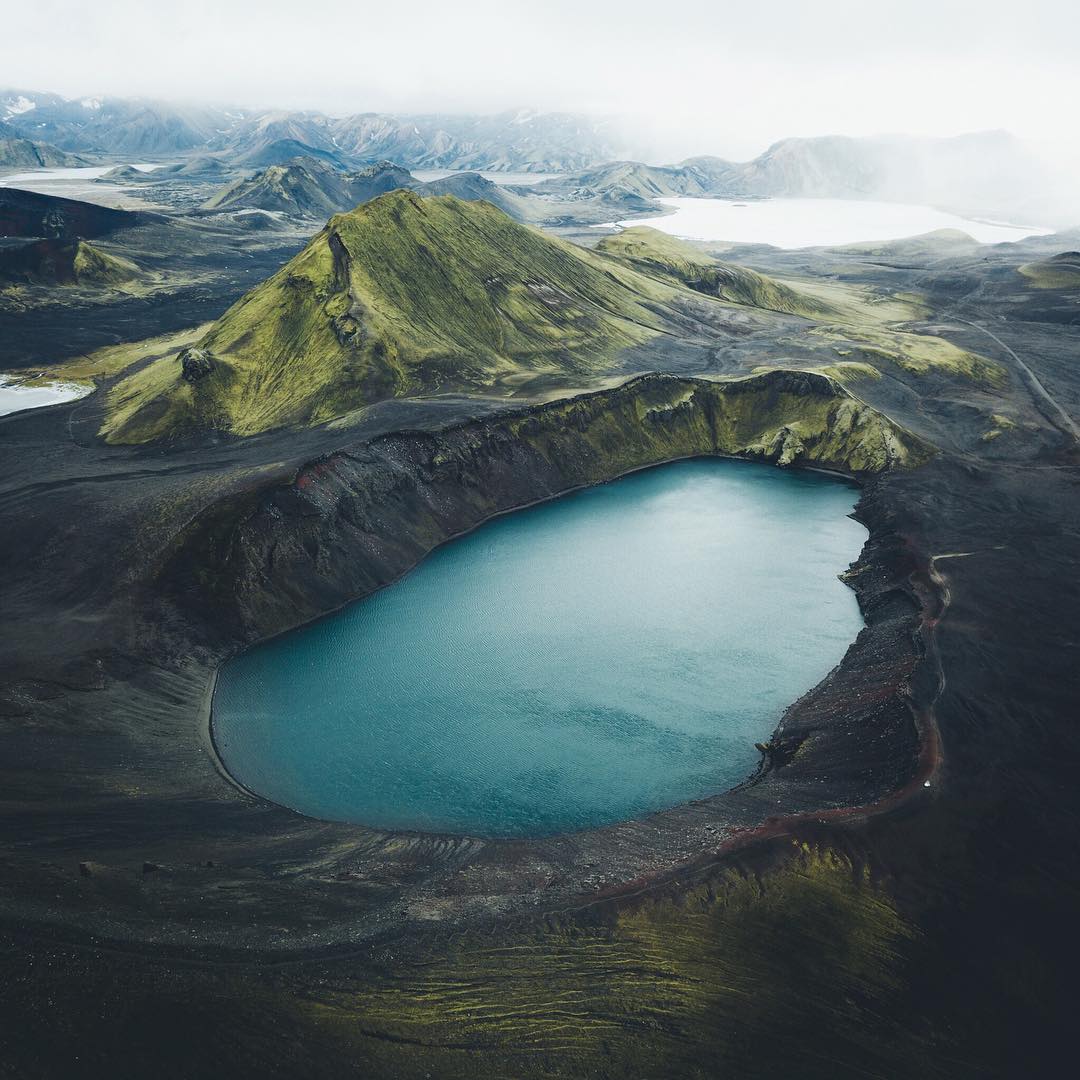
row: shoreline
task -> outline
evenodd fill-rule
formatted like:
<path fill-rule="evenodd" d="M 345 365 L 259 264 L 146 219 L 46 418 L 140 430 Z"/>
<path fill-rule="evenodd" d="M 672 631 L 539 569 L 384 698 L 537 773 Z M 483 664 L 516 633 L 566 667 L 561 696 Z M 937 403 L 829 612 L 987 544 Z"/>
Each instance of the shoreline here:
<path fill-rule="evenodd" d="M 336 818 L 324 818 L 310 814 L 258 792 L 246 785 L 232 773 L 223 758 L 214 733 L 213 707 L 219 673 L 225 664 L 249 650 L 292 634 L 330 618 L 396 584 L 412 573 L 436 552 L 499 519 L 561 500 L 571 495 L 616 482 L 630 476 L 685 461 L 715 459 L 778 468 L 774 462 L 757 461 L 731 454 L 715 453 L 687 455 L 636 467 L 595 483 L 581 485 L 500 511 L 440 541 L 396 577 L 300 624 L 256 640 L 221 660 L 214 668 L 209 681 L 206 700 L 200 711 L 199 727 L 205 734 L 205 744 L 219 773 L 234 787 L 247 796 L 311 820 L 412 837 L 431 839 L 449 837 L 480 841 L 489 845 L 530 843 L 597 832 L 634 822 L 645 822 L 683 806 L 701 804 L 758 782 L 767 770 L 769 761 L 764 757 L 746 777 L 729 787 L 644 814 L 604 824 L 550 834 L 510 836 L 458 831 L 443 832 L 382 826 Z M 769 733 L 769 745 L 783 733 L 783 718 L 799 701 L 819 688 L 843 661 L 842 656 L 834 667 L 793 701 L 784 706 L 776 723 Z M 849 483 L 861 496 L 862 486 L 854 475 L 840 470 L 794 464 L 785 469 L 818 473 Z M 867 529 L 867 537 L 851 566 L 858 564 L 870 537 Z M 846 571 L 837 575 L 846 587 L 856 592 L 850 581 L 844 578 Z M 866 625 L 865 615 L 859 605 L 860 634 Z M 857 520 L 858 498 L 849 516 Z M 845 657 L 854 639 L 845 650 Z"/>

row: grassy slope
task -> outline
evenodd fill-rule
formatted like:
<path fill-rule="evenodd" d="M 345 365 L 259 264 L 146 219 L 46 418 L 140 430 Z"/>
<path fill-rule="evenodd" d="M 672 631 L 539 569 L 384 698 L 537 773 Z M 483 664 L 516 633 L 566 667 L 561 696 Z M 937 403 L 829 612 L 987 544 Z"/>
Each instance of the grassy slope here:
<path fill-rule="evenodd" d="M 177 350 L 194 343 L 210 329 L 212 323 L 207 322 L 194 327 L 133 342 L 101 347 L 86 354 L 80 354 L 51 365 L 46 369 L 30 368 L 7 373 L 23 385 L 42 385 L 58 380 L 92 386 L 95 380 L 117 375 L 141 361 L 175 354 Z"/>
<path fill-rule="evenodd" d="M 604 238 L 597 248 L 651 273 L 664 275 L 734 303 L 796 315 L 824 324 L 810 332 L 834 343 L 838 356 L 846 358 L 822 370 L 843 381 L 881 375 L 873 361 L 893 364 L 914 375 L 936 372 L 1001 387 L 1008 377 L 1003 366 L 935 336 L 914 333 L 889 326 L 919 317 L 923 309 L 910 301 L 877 297 L 867 290 L 831 283 L 781 281 L 748 269 L 716 260 L 692 245 L 651 228 L 637 227 Z"/>
<path fill-rule="evenodd" d="M 829 1031 L 830 1057 L 805 1057 L 800 1077 L 894 1076 L 897 1060 L 905 1063 L 902 1075 L 934 1075 L 932 1049 L 875 1001 L 900 1006 L 902 986 L 917 945 L 917 933 L 902 919 L 886 890 L 872 882 L 869 872 L 833 851 L 793 845 L 794 857 L 764 880 L 727 871 L 685 891 L 677 900 L 645 899 L 622 910 L 513 935 L 492 932 L 461 936 L 422 963 L 381 969 L 360 989 L 344 981 L 297 1003 L 297 1021 L 378 1075 L 471 1077 L 482 1059 L 488 1075 L 501 1077 L 630 1076 L 740 1077 L 788 1075 L 792 1046 L 802 1045 L 811 1034 Z M 816 991 L 824 984 L 836 991 L 824 996 Z"/>
<path fill-rule="evenodd" d="M 487 203 L 465 203 L 451 197 L 424 199 L 399 190 L 332 220 L 297 257 L 226 312 L 199 344 L 217 358 L 213 373 L 194 385 L 183 382 L 176 360 L 164 360 L 123 381 L 111 394 L 103 433 L 114 442 L 141 442 L 209 428 L 245 435 L 295 423 L 318 423 L 383 397 L 451 388 L 481 389 L 525 373 L 573 376 L 600 372 L 620 349 L 643 342 L 667 328 L 664 306 L 680 289 L 518 224 Z"/>
<path fill-rule="evenodd" d="M 636 228 L 604 239 L 596 252 L 583 249 L 516 223 L 490 204 L 447 197 L 422 198 L 400 189 L 332 219 L 297 257 L 235 304 L 197 343 L 214 357 L 212 372 L 194 384 L 183 381 L 176 357 L 164 357 L 122 381 L 110 392 L 102 434 L 111 442 L 138 443 L 215 430 L 243 436 L 287 426 L 323 423 L 386 397 L 445 391 L 491 391 L 543 376 L 577 388 L 607 371 L 620 351 L 669 331 L 685 338 L 688 323 L 674 311 L 695 293 L 714 297 L 694 302 L 729 311 L 734 304 L 799 316 L 820 324 L 807 330 L 832 345 L 839 360 L 827 372 L 843 380 L 872 376 L 886 362 L 918 375 L 930 370 L 998 385 L 1006 376 L 998 365 L 937 338 L 906 332 L 892 325 L 921 313 L 916 305 L 833 283 L 785 282 L 713 259 L 699 249 L 651 229 Z"/>
<path fill-rule="evenodd" d="M 584 473 L 574 476 L 579 483 L 592 484 L 664 460 L 717 453 L 774 460 L 783 465 L 813 462 L 857 472 L 877 472 L 893 466 L 914 467 L 926 461 L 931 451 L 915 437 L 817 372 L 774 371 L 740 378 L 695 381 L 663 376 L 645 377 L 611 392 L 603 399 L 590 395 L 544 406 L 543 413 L 509 421 L 513 437 L 538 449 L 545 458 L 587 462 Z"/>
<path fill-rule="evenodd" d="M 1080 252 L 1064 252 L 1046 259 L 1022 265 L 1017 269 L 1027 280 L 1029 287 L 1038 289 L 1055 290 L 1080 289 Z"/>
<path fill-rule="evenodd" d="M 0 254 L 0 288 L 4 287 L 5 279 L 14 283 L 25 282 L 49 286 L 82 285 L 103 287 L 118 286 L 131 281 L 139 276 L 140 268 L 130 260 L 104 252 L 85 240 L 77 239 L 73 241 L 42 239 L 20 248 L 10 249 Z"/>
<path fill-rule="evenodd" d="M 970 381 L 997 388 L 1006 385 L 1009 373 L 1001 364 L 935 336 L 878 327 L 862 326 L 855 329 L 844 324 L 816 327 L 811 333 L 835 343 L 835 351 L 843 358 L 852 357 L 854 362 L 892 364 L 911 374 L 920 375 L 934 373 L 946 376 L 960 376 Z"/>
<path fill-rule="evenodd" d="M 868 290 L 830 283 L 780 280 L 741 266 L 719 260 L 692 244 L 649 227 L 637 226 L 603 238 L 596 249 L 624 261 L 648 273 L 668 277 L 697 290 L 739 304 L 798 316 L 818 321 L 867 322 L 874 323 L 903 321 L 916 317 L 921 310 L 911 303 L 878 297 Z"/>
<path fill-rule="evenodd" d="M 75 280 L 81 283 L 93 282 L 103 284 L 114 284 L 128 280 L 139 273 L 139 268 L 130 260 L 100 251 L 87 241 L 76 241 L 72 260 L 72 264 Z"/>

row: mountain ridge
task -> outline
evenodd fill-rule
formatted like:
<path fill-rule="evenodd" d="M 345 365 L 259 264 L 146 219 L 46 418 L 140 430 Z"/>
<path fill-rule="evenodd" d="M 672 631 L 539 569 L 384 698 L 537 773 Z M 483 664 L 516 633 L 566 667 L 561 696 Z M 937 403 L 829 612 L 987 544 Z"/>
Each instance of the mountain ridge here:
<path fill-rule="evenodd" d="M 660 335 L 686 330 L 681 305 L 709 310 L 710 302 L 681 287 L 656 280 L 618 262 L 517 223 L 491 204 L 397 189 L 344 214 L 335 215 L 295 258 L 232 306 L 188 352 L 155 363 L 119 383 L 109 394 L 104 436 L 115 442 L 143 442 L 209 431 L 246 435 L 289 425 L 321 423 L 382 398 L 450 389 L 483 391 L 548 374 L 576 380 L 606 371 L 617 354 Z"/>

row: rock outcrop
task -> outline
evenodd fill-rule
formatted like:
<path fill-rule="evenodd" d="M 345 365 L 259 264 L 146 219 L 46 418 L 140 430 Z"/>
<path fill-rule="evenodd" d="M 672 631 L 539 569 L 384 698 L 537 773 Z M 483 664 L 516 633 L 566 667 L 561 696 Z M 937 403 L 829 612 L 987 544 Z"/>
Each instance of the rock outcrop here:
<path fill-rule="evenodd" d="M 189 383 L 196 383 L 211 373 L 214 367 L 214 363 L 211 353 L 207 350 L 195 347 L 189 347 L 182 350 L 178 357 L 181 366 L 182 378 Z"/>

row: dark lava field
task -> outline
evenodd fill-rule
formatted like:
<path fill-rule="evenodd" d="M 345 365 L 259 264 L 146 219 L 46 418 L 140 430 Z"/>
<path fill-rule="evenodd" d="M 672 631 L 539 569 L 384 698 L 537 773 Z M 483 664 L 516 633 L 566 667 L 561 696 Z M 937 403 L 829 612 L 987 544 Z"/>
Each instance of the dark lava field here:
<path fill-rule="evenodd" d="M 95 388 L 77 401 L 0 416 L 0 1077 L 43 1077 L 854 1077 L 915 1078 L 1062 1076 L 1074 1053 L 1077 913 L 1080 908 L 1080 653 L 1080 306 L 1075 231 L 986 246 L 946 233 L 889 243 L 800 250 L 682 243 L 650 230 L 587 230 L 613 208 L 603 192 L 575 219 L 563 190 L 496 206 L 475 189 L 374 191 L 361 207 L 296 214 L 205 206 L 232 177 L 176 181 L 110 211 L 0 187 L 0 371 L 23 382 L 60 378 Z M 783 714 L 754 774 L 733 790 L 633 821 L 541 840 L 402 833 L 305 818 L 239 787 L 220 766 L 208 723 L 217 668 L 239 650 L 334 611 L 405 574 L 435 547 L 497 515 L 665 461 L 715 454 L 844 473 L 860 486 L 856 514 L 870 537 L 846 574 L 866 624 L 838 667 Z"/>

